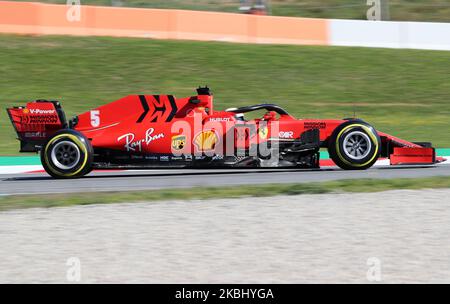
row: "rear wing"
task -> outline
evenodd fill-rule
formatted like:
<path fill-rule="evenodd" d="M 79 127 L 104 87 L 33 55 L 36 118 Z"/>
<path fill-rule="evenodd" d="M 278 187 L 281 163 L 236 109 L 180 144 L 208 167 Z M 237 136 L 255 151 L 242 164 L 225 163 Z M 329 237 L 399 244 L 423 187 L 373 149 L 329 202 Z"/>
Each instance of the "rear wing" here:
<path fill-rule="evenodd" d="M 20 152 L 37 152 L 50 136 L 60 129 L 67 128 L 67 122 L 64 111 L 58 101 L 37 100 L 32 102 L 27 103 L 26 106 L 20 106 L 7 109 L 7 112 L 17 134 L 20 145 Z"/>

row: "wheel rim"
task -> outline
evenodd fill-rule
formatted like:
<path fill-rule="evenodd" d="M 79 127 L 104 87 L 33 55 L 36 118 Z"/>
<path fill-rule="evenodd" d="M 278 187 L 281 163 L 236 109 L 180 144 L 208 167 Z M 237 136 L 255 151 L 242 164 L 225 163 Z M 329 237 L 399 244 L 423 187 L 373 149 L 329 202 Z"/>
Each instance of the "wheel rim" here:
<path fill-rule="evenodd" d="M 372 146 L 371 140 L 368 135 L 363 132 L 359 131 L 353 131 L 346 135 L 343 142 L 344 152 L 348 157 L 354 160 L 359 160 L 363 159 L 368 156 L 371 150 Z"/>
<path fill-rule="evenodd" d="M 54 165 L 58 168 L 64 170 L 69 170 L 75 167 L 79 163 L 80 157 L 80 151 L 77 145 L 72 142 L 68 141 L 61 141 L 56 144 L 53 148 L 51 152 L 51 158 Z"/>

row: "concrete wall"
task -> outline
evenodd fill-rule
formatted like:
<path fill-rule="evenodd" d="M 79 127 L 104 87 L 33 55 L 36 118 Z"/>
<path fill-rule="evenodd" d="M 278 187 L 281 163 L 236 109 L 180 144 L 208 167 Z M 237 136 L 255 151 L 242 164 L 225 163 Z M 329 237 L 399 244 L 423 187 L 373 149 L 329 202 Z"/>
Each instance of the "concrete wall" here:
<path fill-rule="evenodd" d="M 444 23 L 403 22 L 386 22 L 347 20 L 330 20 L 329 26 L 330 28 L 330 45 L 345 46 L 382 47 L 391 48 L 408 48 L 421 49 L 444 50 L 450 50 L 450 23 Z"/>
<path fill-rule="evenodd" d="M 351 46 L 450 50 L 450 23 L 393 22 L 350 20 L 336 20 L 267 16 L 195 11 L 87 6 L 81 6 L 80 21 L 69 21 L 70 7 L 63 5 L 26 2 L 0 1 L 0 33 L 51 35 L 109 36 L 150 38 L 159 39 L 181 39 L 207 41 L 220 41 L 248 43 Z"/>
<path fill-rule="evenodd" d="M 202 12 L 196 11 L 106 7 L 90 6 L 81 6 L 80 20 L 71 22 L 66 18 L 69 7 L 65 5 L 60 5 L 24 2 L 0 1 L 0 33 L 76 35 L 89 36 L 107 36 L 144 37 L 160 39 L 181 39 L 211 41 L 222 41 L 248 43 L 268 43 L 325 45 L 328 41 L 328 31 L 327 20 L 321 19 L 272 17 L 214 12 Z"/>

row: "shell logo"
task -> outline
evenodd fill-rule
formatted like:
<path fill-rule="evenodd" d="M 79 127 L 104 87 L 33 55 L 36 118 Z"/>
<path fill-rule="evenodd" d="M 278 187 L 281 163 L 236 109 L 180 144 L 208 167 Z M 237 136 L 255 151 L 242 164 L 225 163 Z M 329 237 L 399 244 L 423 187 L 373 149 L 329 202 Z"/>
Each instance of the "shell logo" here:
<path fill-rule="evenodd" d="M 219 139 L 215 131 L 211 130 L 207 130 L 200 133 L 195 137 L 194 142 L 194 143 L 199 151 L 213 151 Z"/>
<path fill-rule="evenodd" d="M 29 113 L 29 109 L 25 108 L 23 110 L 23 114 L 28 114 Z"/>

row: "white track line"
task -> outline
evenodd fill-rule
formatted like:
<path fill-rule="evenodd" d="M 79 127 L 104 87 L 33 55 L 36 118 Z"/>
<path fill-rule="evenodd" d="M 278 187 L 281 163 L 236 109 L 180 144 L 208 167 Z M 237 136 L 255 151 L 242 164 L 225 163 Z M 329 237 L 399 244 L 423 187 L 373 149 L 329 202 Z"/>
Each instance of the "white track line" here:
<path fill-rule="evenodd" d="M 28 172 L 33 171 L 43 170 L 43 167 L 40 165 L 22 165 L 18 166 L 0 166 L 0 174 L 17 174 L 24 173 Z"/>
<path fill-rule="evenodd" d="M 35 171 L 41 171 L 45 169 L 40 165 L 21 165 L 19 166 L 0 166 L 0 174 L 16 174 L 29 173 Z M 374 167 L 389 166 L 389 159 L 381 159 L 375 163 Z M 148 170 L 125 170 L 123 171 L 138 172 L 143 172 L 147 171 L 154 172 L 165 172 L 169 170 L 163 169 L 150 169 Z M 437 165 L 450 165 L 450 156 L 444 156 L 448 160 Z M 332 166 L 322 166 L 323 168 L 330 167 L 334 167 Z M 173 172 L 173 169 L 170 169 L 170 172 Z"/>

